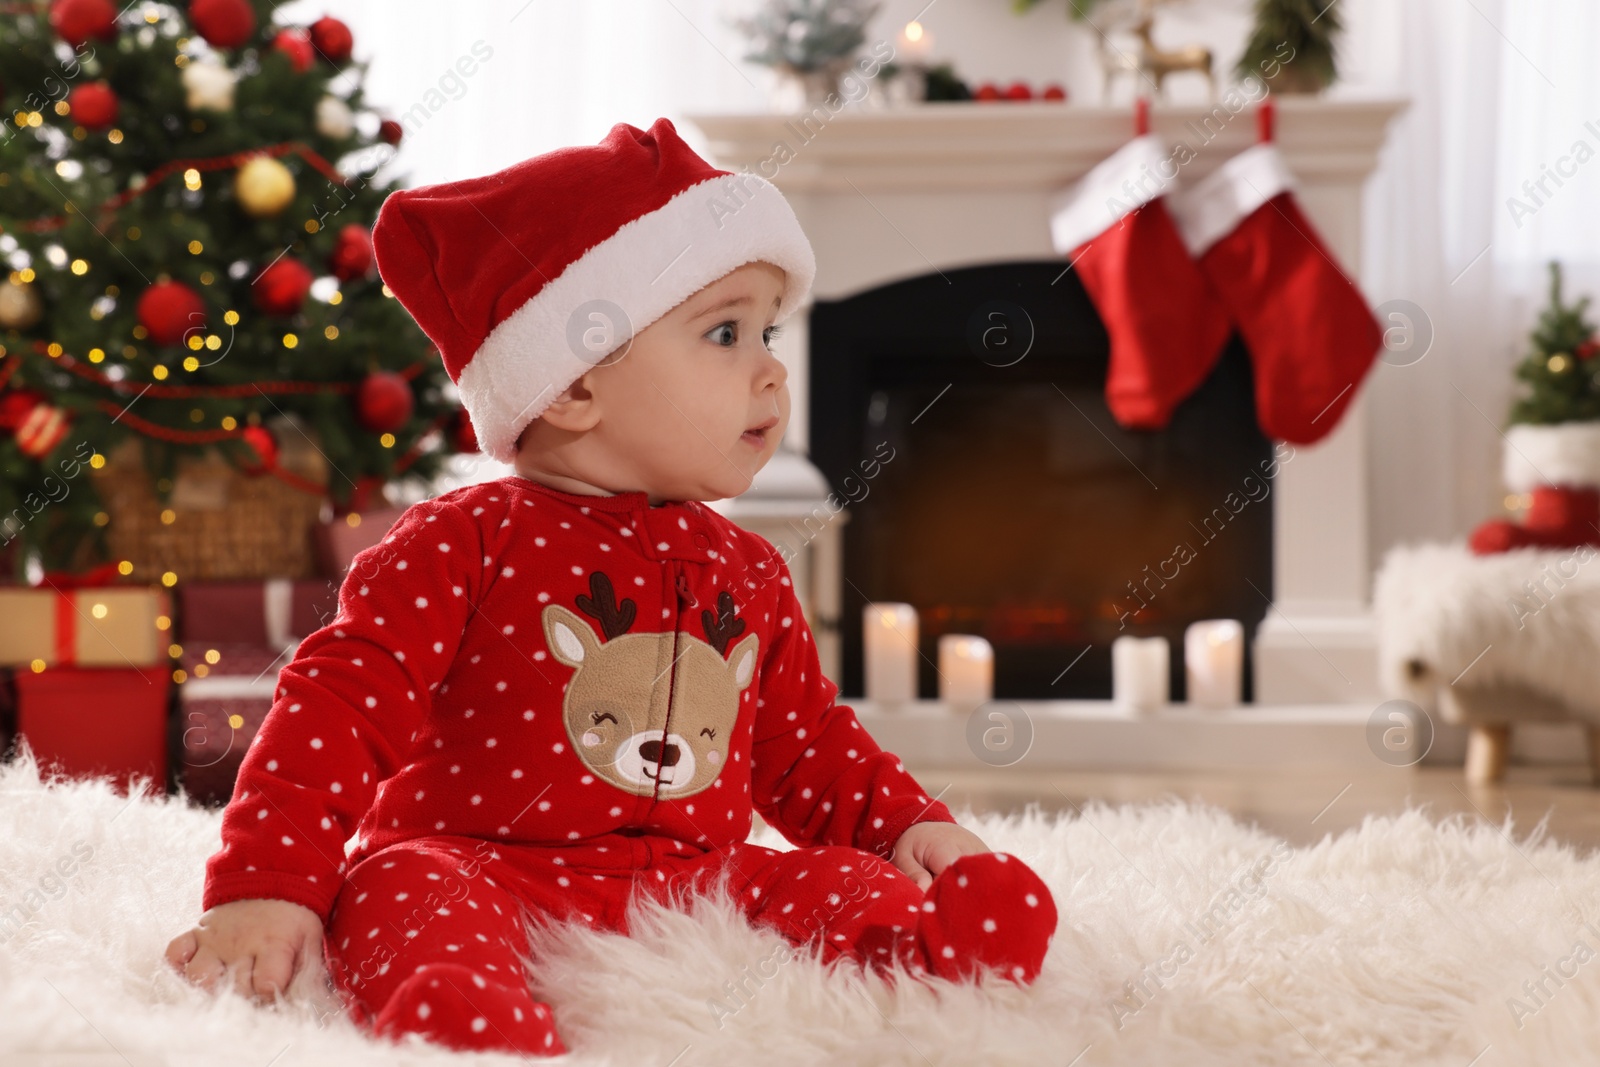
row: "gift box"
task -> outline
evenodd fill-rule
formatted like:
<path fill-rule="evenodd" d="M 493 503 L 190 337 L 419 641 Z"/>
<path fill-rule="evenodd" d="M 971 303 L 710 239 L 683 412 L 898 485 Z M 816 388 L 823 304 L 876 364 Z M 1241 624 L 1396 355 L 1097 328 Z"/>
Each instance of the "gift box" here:
<path fill-rule="evenodd" d="M 43 767 L 47 765 L 70 777 L 111 775 L 125 792 L 135 775 L 152 779 L 158 792 L 166 791 L 170 676 L 167 667 L 142 668 L 59 668 L 17 672 L 15 679 L 17 728 Z"/>
<path fill-rule="evenodd" d="M 354 557 L 360 552 L 381 542 L 395 523 L 407 509 L 403 507 L 387 506 L 352 514 L 358 520 L 353 526 L 347 516 L 319 524 L 314 531 L 314 544 L 319 566 L 323 574 L 334 579 L 342 579 Z"/>
<path fill-rule="evenodd" d="M 338 585 L 324 580 L 269 579 L 264 581 L 186 582 L 178 587 L 179 639 L 186 647 L 198 643 L 249 646 L 279 650 L 319 629 L 337 613 Z"/>
<path fill-rule="evenodd" d="M 164 588 L 117 585 L 113 586 L 47 587 L 0 586 L 0 666 L 95 667 L 136 668 L 164 666 L 170 621 L 170 600 Z"/>
<path fill-rule="evenodd" d="M 187 679 L 179 688 L 180 727 L 178 781 L 189 797 L 206 804 L 224 804 L 231 798 L 240 763 L 273 703 L 279 670 L 293 655 L 292 647 L 276 650 L 258 645 L 221 643 L 203 649 L 191 644 L 181 659 Z"/>

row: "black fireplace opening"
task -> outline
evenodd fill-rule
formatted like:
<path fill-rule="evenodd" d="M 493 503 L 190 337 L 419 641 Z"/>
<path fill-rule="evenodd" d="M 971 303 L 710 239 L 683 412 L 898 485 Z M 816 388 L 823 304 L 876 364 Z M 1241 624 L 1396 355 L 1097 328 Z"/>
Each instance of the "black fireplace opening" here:
<path fill-rule="evenodd" d="M 1251 639 L 1271 602 L 1274 447 L 1257 426 L 1249 358 L 1237 334 L 1230 339 L 1214 370 L 1161 431 L 1128 431 L 1117 426 L 1103 398 L 1109 350 L 1105 328 L 1076 275 L 1058 260 L 947 269 L 813 306 L 810 318 L 810 455 L 850 513 L 842 529 L 841 692 L 853 696 L 863 692 L 862 609 L 868 602 L 903 601 L 919 612 L 920 697 L 937 697 L 937 642 L 942 633 L 980 634 L 995 648 L 995 697 L 1016 699 L 1105 699 L 1111 697 L 1111 642 L 1120 635 L 1163 636 L 1170 641 L 1173 700 L 1184 699 L 1182 634 L 1188 623 L 1205 618 L 1239 619 L 1246 632 L 1244 697 L 1251 699 Z"/>

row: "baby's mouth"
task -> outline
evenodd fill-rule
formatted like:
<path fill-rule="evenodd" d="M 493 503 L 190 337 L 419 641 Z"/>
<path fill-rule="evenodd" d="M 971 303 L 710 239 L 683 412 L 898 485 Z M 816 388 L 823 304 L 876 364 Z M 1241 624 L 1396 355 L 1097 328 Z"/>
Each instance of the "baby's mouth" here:
<path fill-rule="evenodd" d="M 765 421 L 748 429 L 741 435 L 741 439 L 755 447 L 760 448 L 765 446 L 767 434 L 777 423 L 779 419 L 775 416 Z"/>

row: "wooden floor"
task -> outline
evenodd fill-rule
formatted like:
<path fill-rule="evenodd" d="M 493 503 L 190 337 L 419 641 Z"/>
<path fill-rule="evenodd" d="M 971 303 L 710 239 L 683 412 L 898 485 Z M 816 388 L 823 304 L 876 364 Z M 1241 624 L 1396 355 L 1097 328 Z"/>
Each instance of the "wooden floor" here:
<path fill-rule="evenodd" d="M 975 813 L 1014 813 L 1034 802 L 1047 811 L 1071 812 L 1090 799 L 1113 804 L 1147 802 L 1173 796 L 1210 803 L 1299 846 L 1359 825 L 1367 814 L 1392 814 L 1420 805 L 1439 817 L 1458 812 L 1501 826 L 1508 811 L 1513 815 L 1515 836 L 1520 838 L 1548 815 L 1548 834 L 1587 853 L 1600 846 L 1600 789 L 1592 785 L 1588 765 L 1510 767 L 1502 784 L 1488 787 L 1468 786 L 1459 767 L 1388 768 L 1359 777 L 1344 773 L 1219 772 L 1197 773 L 1024 772 L 1013 768 L 979 772 L 907 767 L 925 787 L 955 809 L 969 806 Z"/>

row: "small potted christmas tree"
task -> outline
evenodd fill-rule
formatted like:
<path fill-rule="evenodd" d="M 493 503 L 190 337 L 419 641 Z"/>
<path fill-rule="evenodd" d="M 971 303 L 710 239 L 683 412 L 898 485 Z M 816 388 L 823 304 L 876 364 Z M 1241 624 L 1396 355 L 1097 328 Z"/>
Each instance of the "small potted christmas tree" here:
<path fill-rule="evenodd" d="M 1277 71 L 1268 80 L 1273 92 L 1314 93 L 1326 88 L 1337 79 L 1335 40 L 1343 28 L 1336 0 L 1256 0 L 1252 34 L 1235 68 L 1240 79 L 1262 77 L 1267 71 Z"/>
<path fill-rule="evenodd" d="M 1503 477 L 1509 491 L 1527 497 L 1527 510 L 1520 523 L 1497 518 L 1484 524 L 1471 534 L 1470 545 L 1480 555 L 1524 547 L 1561 548 L 1600 543 L 1600 358 L 1600 341 L 1586 315 L 1590 300 L 1586 296 L 1569 304 L 1563 299 L 1560 264 L 1551 263 L 1550 300 L 1531 335 L 1531 349 L 1514 372 L 1527 388 L 1512 408 L 1504 449 Z"/>

